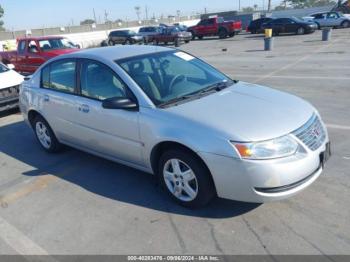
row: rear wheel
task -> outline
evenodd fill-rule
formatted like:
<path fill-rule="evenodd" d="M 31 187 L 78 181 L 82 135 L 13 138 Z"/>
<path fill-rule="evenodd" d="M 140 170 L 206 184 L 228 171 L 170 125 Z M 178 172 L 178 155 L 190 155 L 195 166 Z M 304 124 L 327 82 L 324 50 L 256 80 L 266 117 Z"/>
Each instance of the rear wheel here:
<path fill-rule="evenodd" d="M 198 36 L 198 39 L 201 40 L 203 39 L 203 36 Z"/>
<path fill-rule="evenodd" d="M 230 32 L 229 37 L 234 37 L 235 35 L 234 31 L 233 33 L 231 33 Z"/>
<path fill-rule="evenodd" d="M 180 149 L 174 149 L 167 151 L 161 156 L 158 169 L 160 182 L 170 196 L 181 205 L 192 208 L 204 206 L 215 196 L 215 189 L 208 169 L 200 159 L 192 153 L 188 151 Z"/>
<path fill-rule="evenodd" d="M 319 31 L 321 28 L 320 24 L 316 22 L 316 24 Z"/>
<path fill-rule="evenodd" d="M 227 31 L 227 30 L 222 28 L 222 29 L 219 30 L 219 38 L 222 39 L 226 38 L 228 34 Z"/>
<path fill-rule="evenodd" d="M 350 26 L 350 21 L 345 21 L 343 22 L 342 22 L 341 26 L 344 28 L 346 28 Z"/>
<path fill-rule="evenodd" d="M 114 46 L 115 45 L 114 41 L 110 40 L 108 42 L 109 47 L 110 46 Z"/>
<path fill-rule="evenodd" d="M 36 116 L 32 123 L 33 128 L 35 132 L 37 138 L 40 144 L 44 150 L 51 153 L 58 152 L 62 147 L 62 146 L 57 139 L 51 128 L 45 119 L 39 115 L 37 116 Z"/>
<path fill-rule="evenodd" d="M 296 32 L 297 35 L 301 35 L 305 34 L 305 29 L 303 27 L 299 27 Z"/>

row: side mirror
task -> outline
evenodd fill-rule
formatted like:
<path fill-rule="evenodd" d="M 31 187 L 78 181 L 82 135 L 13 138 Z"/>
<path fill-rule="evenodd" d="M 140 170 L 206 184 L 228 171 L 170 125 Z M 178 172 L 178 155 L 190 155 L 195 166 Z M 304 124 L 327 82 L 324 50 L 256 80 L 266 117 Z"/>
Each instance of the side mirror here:
<path fill-rule="evenodd" d="M 12 64 L 7 64 L 7 66 L 10 70 L 14 70 L 15 68 L 16 67 Z"/>
<path fill-rule="evenodd" d="M 109 98 L 102 101 L 102 107 L 106 109 L 121 109 L 131 111 L 136 111 L 138 110 L 138 106 L 135 102 L 128 98 L 114 97 L 110 98 Z"/>

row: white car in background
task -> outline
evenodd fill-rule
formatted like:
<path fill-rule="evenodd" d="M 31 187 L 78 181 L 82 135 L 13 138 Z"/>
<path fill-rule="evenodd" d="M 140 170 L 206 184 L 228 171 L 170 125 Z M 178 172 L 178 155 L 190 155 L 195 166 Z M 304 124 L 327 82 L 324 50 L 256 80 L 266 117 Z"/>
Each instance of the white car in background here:
<path fill-rule="evenodd" d="M 5 66 L 4 64 L 0 63 L 0 112 L 8 110 L 13 108 L 17 108 L 18 106 L 19 87 L 22 82 L 23 82 L 24 78 L 23 76 L 13 70 L 13 65 L 11 65 Z"/>

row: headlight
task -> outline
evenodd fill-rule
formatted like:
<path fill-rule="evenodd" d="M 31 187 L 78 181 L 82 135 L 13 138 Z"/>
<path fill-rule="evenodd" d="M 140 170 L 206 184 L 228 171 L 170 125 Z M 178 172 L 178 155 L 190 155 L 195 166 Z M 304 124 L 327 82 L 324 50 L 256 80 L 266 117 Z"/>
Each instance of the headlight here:
<path fill-rule="evenodd" d="M 240 155 L 244 159 L 269 159 L 285 157 L 295 154 L 298 148 L 298 144 L 295 139 L 293 139 L 290 135 L 270 140 L 258 142 L 244 143 L 235 142 L 231 141 L 231 142 L 235 147 Z"/>

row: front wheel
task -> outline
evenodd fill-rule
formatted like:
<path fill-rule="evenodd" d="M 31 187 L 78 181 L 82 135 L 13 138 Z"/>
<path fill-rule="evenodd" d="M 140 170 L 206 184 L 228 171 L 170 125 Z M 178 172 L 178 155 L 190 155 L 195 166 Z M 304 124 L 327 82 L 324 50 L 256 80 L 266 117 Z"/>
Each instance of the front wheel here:
<path fill-rule="evenodd" d="M 36 137 L 43 149 L 48 152 L 53 153 L 58 152 L 62 147 L 62 146 L 57 139 L 51 128 L 47 122 L 44 118 L 38 115 L 34 120 L 32 124 L 34 130 L 36 135 Z"/>
<path fill-rule="evenodd" d="M 161 157 L 159 163 L 159 178 L 162 185 L 170 196 L 181 205 L 192 208 L 202 207 L 208 204 L 212 200 L 215 195 L 215 189 L 211 177 L 210 172 L 200 159 L 192 153 L 185 150 L 178 149 L 174 149 L 165 152 Z"/>

